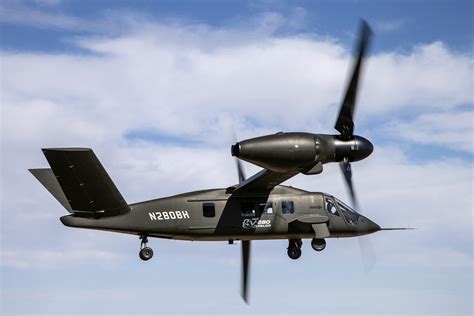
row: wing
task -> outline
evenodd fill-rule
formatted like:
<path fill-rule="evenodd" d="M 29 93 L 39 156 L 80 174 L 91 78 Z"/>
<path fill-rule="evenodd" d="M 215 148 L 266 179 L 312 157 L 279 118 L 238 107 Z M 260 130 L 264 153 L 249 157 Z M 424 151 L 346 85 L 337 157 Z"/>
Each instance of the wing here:
<path fill-rule="evenodd" d="M 272 191 L 274 187 L 298 174 L 299 171 L 286 172 L 286 173 L 277 172 L 266 169 L 264 169 L 259 172 L 248 179 L 242 182 L 233 190 L 232 194 L 235 195 L 246 193 L 261 193 L 268 194 Z"/>

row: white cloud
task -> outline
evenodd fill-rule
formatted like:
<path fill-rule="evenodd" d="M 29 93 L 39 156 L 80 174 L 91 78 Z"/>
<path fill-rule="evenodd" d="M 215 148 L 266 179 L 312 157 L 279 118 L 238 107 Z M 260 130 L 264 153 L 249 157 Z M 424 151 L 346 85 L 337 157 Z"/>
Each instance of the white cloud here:
<path fill-rule="evenodd" d="M 110 34 L 116 34 L 125 31 L 129 31 L 138 27 L 143 28 L 149 23 L 144 13 L 139 13 L 129 10 L 126 12 L 109 10 L 98 19 L 89 19 L 63 13 L 59 8 L 63 2 L 58 0 L 14 1 L 5 1 L 0 4 L 0 22 L 9 24 L 30 26 L 35 28 L 42 29 L 64 30 L 74 32 L 86 32 L 92 34 L 99 34 L 103 32 Z"/>
<path fill-rule="evenodd" d="M 402 28 L 406 23 L 407 22 L 402 19 L 393 19 L 389 20 L 381 20 L 376 22 L 375 25 L 375 30 L 378 31 L 383 32 L 387 32 L 396 31 Z"/>
<path fill-rule="evenodd" d="M 474 63 L 471 56 L 451 51 L 441 41 L 428 44 L 420 45 L 416 47 L 409 53 L 388 52 L 379 54 L 372 57 L 367 64 L 366 84 L 363 88 L 360 103 L 368 108 L 370 112 L 407 111 L 419 109 L 431 109 L 431 111 L 450 110 L 460 105 L 473 102 L 473 85 L 472 76 Z"/>
<path fill-rule="evenodd" d="M 252 22 L 262 31 L 264 31 L 270 34 L 278 30 L 287 29 L 294 31 L 302 29 L 305 25 L 307 12 L 304 8 L 300 7 L 294 7 L 296 8 L 289 9 L 287 14 L 283 15 L 282 13 L 271 11 L 266 11 L 259 15 L 254 18 Z"/>
<path fill-rule="evenodd" d="M 317 40 L 305 37 L 280 38 L 258 34 L 253 37 L 234 30 L 218 30 L 202 27 L 173 27 L 158 25 L 142 33 L 114 38 L 84 38 L 78 42 L 83 48 L 102 55 L 96 56 L 10 54 L 3 54 L 5 79 L 2 84 L 7 104 L 29 102 L 53 102 L 75 117 L 79 124 L 92 124 L 96 126 L 119 125 L 107 133 L 117 133 L 117 137 L 125 130 L 139 127 L 155 129 L 177 135 L 204 135 L 214 141 L 215 128 L 226 114 L 251 118 L 267 129 L 303 129 L 330 132 L 344 86 L 344 78 L 350 63 L 348 51 L 333 41 Z M 410 55 L 388 53 L 375 56 L 368 61 L 368 70 L 358 108 L 364 118 L 370 113 L 383 113 L 421 108 L 437 110 L 441 107 L 447 110 L 472 101 L 470 74 L 473 70 L 470 58 L 450 51 L 439 42 L 416 48 Z M 244 137 L 253 132 L 254 127 L 246 126 L 252 130 L 239 136 Z M 288 116 L 288 108 L 298 109 Z M 107 115 L 112 111 L 117 112 L 114 116 Z M 100 117 L 101 122 L 90 123 Z"/>
<path fill-rule="evenodd" d="M 8 3 L 10 4 L 5 3 L 0 6 L 0 21 L 7 23 L 25 24 L 41 28 L 47 28 L 68 29 L 78 31 L 89 29 L 90 25 L 85 25 L 82 19 L 58 13 L 53 13 L 47 10 L 41 10 L 33 9 L 25 5 L 18 2 Z M 41 6 L 45 6 L 47 7 L 56 5 L 54 0 L 47 0 L 45 1 L 35 1 Z"/>
<path fill-rule="evenodd" d="M 459 112 L 429 113 L 431 114 L 421 115 L 414 120 L 406 122 L 399 121 L 394 123 L 392 127 L 393 132 L 408 140 L 423 144 L 434 144 L 460 151 L 464 151 L 470 153 L 474 153 L 473 133 L 474 119 L 474 115 L 472 111 L 462 111 Z"/>

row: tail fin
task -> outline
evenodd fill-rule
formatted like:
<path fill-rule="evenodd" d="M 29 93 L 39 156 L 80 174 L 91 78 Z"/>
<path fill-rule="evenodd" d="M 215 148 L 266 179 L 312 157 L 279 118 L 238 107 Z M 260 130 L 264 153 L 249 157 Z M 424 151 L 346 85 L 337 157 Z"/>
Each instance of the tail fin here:
<path fill-rule="evenodd" d="M 42 150 L 51 168 L 52 172 L 64 195 L 70 208 L 74 212 L 105 216 L 112 216 L 124 214 L 129 212 L 130 208 L 91 149 L 87 148 L 50 148 Z M 58 197 L 60 196 L 57 186 L 53 193 L 45 184 L 46 183 L 51 186 L 51 174 L 45 176 L 47 172 L 41 171 L 32 172 L 39 181 L 64 205 Z"/>
<path fill-rule="evenodd" d="M 67 198 L 61 188 L 59 183 L 56 178 L 52 170 L 48 168 L 43 168 L 39 169 L 28 169 L 44 187 L 48 190 L 65 209 L 72 213 L 73 212 L 70 204 L 69 203 Z"/>

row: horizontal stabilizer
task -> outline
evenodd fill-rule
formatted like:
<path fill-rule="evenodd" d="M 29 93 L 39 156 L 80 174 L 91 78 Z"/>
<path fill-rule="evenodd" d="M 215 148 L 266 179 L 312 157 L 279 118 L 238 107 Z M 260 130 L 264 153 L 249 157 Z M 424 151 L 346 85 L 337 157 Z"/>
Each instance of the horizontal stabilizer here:
<path fill-rule="evenodd" d="M 72 209 L 69 203 L 67 198 L 61 188 L 54 174 L 50 168 L 42 168 L 38 169 L 28 169 L 42 185 L 49 191 L 64 208 L 70 212 L 72 212 Z"/>
<path fill-rule="evenodd" d="M 127 213 L 131 210 L 128 205 L 97 158 L 92 150 L 88 148 L 50 148 L 42 150 L 62 190 L 67 198 L 69 204 L 74 211 L 88 213 L 92 213 L 103 216 L 113 216 Z"/>

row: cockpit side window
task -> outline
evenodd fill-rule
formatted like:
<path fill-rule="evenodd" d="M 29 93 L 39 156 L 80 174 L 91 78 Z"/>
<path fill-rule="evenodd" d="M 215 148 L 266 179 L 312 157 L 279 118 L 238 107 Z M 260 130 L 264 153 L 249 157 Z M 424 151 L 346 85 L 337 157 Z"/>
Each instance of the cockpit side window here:
<path fill-rule="evenodd" d="M 327 209 L 328 213 L 336 216 L 340 216 L 340 215 L 337 209 L 333 200 L 327 197 L 325 197 L 326 211 Z"/>
<path fill-rule="evenodd" d="M 350 224 L 355 226 L 357 224 L 360 215 L 348 206 L 341 202 L 342 201 L 337 200 L 337 205 L 338 203 L 339 208 L 343 214 L 346 219 Z"/>

